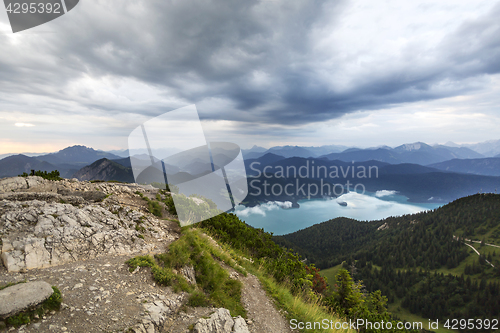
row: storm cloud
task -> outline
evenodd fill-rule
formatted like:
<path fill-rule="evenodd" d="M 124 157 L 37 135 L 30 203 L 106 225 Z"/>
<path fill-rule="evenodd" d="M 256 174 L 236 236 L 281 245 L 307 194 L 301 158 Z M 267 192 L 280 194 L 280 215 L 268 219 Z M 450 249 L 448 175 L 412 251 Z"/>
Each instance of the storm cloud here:
<path fill-rule="evenodd" d="M 368 1 L 295 0 L 291 1 L 167 1 L 161 0 L 135 1 L 101 1 L 85 0 L 68 14 L 48 24 L 17 34 L 9 34 L 6 18 L 2 20 L 0 39 L 0 111 L 34 112 L 38 114 L 111 115 L 135 114 L 150 117 L 195 102 L 203 119 L 236 121 L 240 123 L 293 126 L 332 120 L 357 111 L 373 111 L 413 102 L 434 100 L 473 93 L 489 85 L 489 78 L 500 72 L 500 5 L 484 3 L 473 8 L 466 2 L 455 6 L 452 2 L 439 4 L 423 1 L 411 5 L 388 1 L 375 5 Z"/>

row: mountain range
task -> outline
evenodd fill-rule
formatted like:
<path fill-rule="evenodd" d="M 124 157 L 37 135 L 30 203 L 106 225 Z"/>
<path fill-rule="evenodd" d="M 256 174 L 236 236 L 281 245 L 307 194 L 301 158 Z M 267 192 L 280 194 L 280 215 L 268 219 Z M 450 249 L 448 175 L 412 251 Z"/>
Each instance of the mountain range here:
<path fill-rule="evenodd" d="M 29 174 L 31 170 L 52 171 L 56 169 L 55 166 L 47 162 L 38 159 L 34 157 L 25 156 L 25 155 L 20 154 L 6 157 L 0 160 L 0 178 L 14 176 L 16 176 L 25 172 Z"/>
<path fill-rule="evenodd" d="M 365 190 L 373 192 L 384 189 L 397 191 L 414 202 L 448 202 L 461 197 L 481 192 L 496 192 L 500 187 L 500 177 L 444 171 L 437 168 L 408 163 L 394 164 L 373 160 L 358 162 L 347 162 L 339 160 L 330 160 L 323 158 L 303 158 L 299 157 L 285 158 L 269 153 L 259 158 L 245 160 L 249 182 L 249 195 L 245 204 L 250 205 L 255 205 L 261 202 L 270 201 L 290 201 L 295 204 L 299 200 L 308 198 L 309 194 L 290 190 L 294 195 L 288 195 L 284 193 L 272 192 L 273 185 L 276 189 L 284 188 L 288 184 L 296 184 L 298 179 L 299 185 L 293 185 L 292 189 L 298 188 L 305 184 L 304 189 L 312 187 L 311 196 L 320 198 L 330 193 L 324 193 L 328 190 L 332 191 L 333 185 L 337 186 L 335 193 L 339 194 L 349 181 L 351 189 L 357 184 L 362 184 Z M 326 183 L 330 183 L 330 188 L 326 184 L 325 192 L 315 191 L 316 187 L 321 188 Z"/>
<path fill-rule="evenodd" d="M 363 148 L 349 147 L 337 145 L 330 145 L 318 147 L 279 146 L 266 149 L 262 147 L 255 146 L 247 150 L 242 150 L 245 159 L 253 159 L 258 158 L 268 153 L 271 153 L 285 157 L 324 157 L 332 160 L 336 159 L 350 162 L 354 160 L 357 162 L 361 161 L 376 160 L 394 164 L 401 163 L 415 163 L 424 165 L 441 162 L 455 158 L 460 158 L 464 159 L 477 158 L 492 157 L 496 154 L 486 155 L 472 148 L 477 148 L 483 152 L 489 147 L 488 153 L 494 152 L 498 149 L 497 155 L 500 152 L 500 140 L 496 142 L 485 143 L 486 146 L 480 145 L 468 147 L 450 143 L 450 145 L 430 145 L 420 142 L 405 144 L 392 148 L 388 146 L 381 146 L 369 148 Z"/>
<path fill-rule="evenodd" d="M 375 160 L 393 164 L 406 163 L 425 165 L 442 162 L 447 160 L 459 158 L 480 158 L 484 156 L 468 148 L 462 147 L 431 146 L 421 142 L 410 144 L 406 144 L 393 148 L 387 147 L 372 149 L 349 149 L 339 153 L 333 153 L 321 156 L 330 160 L 339 160 L 349 162 L 353 161 L 357 162 L 364 161 Z"/>
<path fill-rule="evenodd" d="M 445 144 L 446 146 L 459 147 L 465 147 L 473 150 L 485 156 L 486 157 L 492 157 L 500 155 L 500 140 L 488 140 L 488 141 L 472 144 L 465 144 L 459 145 L 452 142 L 448 142 Z"/>
<path fill-rule="evenodd" d="M 441 170 L 460 173 L 474 174 L 481 175 L 500 176 L 500 156 L 491 158 L 467 159 L 454 159 L 442 162 L 429 165 L 429 167 L 435 168 Z"/>
<path fill-rule="evenodd" d="M 493 192 L 500 187 L 500 157 L 486 158 L 472 148 L 493 151 L 498 142 L 492 141 L 481 145 L 468 147 L 452 144 L 431 146 L 421 142 L 406 144 L 393 148 L 385 146 L 364 149 L 333 145 L 316 147 L 283 146 L 268 149 L 256 146 L 243 151 L 248 176 L 255 177 L 267 167 L 273 170 L 268 182 L 282 183 L 290 180 L 277 179 L 274 174 L 277 167 L 285 168 L 289 167 L 298 168 L 306 163 L 311 163 L 318 167 L 343 169 L 377 166 L 377 177 L 370 177 L 361 181 L 367 190 L 373 191 L 385 189 L 399 191 L 413 201 L 424 202 L 432 201 L 447 202 L 462 196 L 480 192 Z M 122 157 L 116 154 L 97 150 L 83 146 L 73 146 L 54 153 L 36 156 L 14 155 L 0 159 L 0 177 L 15 176 L 33 170 L 51 171 L 59 170 L 62 177 L 84 180 L 114 180 L 128 182 L 134 182 L 132 166 L 142 168 L 150 166 L 150 157 L 146 154 L 137 154 L 131 157 Z M 185 179 L 210 172 L 210 164 L 202 159 L 186 159 L 182 153 L 172 164 L 164 164 L 168 175 L 181 175 Z M 343 177 L 327 180 L 333 184 L 357 180 L 349 173 Z M 247 204 L 255 204 L 266 200 L 287 198 L 249 198 Z M 310 175 L 306 181 L 320 185 L 321 176 Z M 162 172 L 162 164 L 156 163 L 157 172 Z M 261 185 L 268 177 L 260 175 Z M 216 156 L 213 157 L 222 161 L 226 159 Z M 114 151 L 123 156 L 124 151 Z M 301 198 L 291 198 L 295 202 Z"/>
<path fill-rule="evenodd" d="M 105 158 L 112 160 L 121 158 L 119 156 L 102 151 L 92 149 L 84 146 L 76 145 L 77 146 L 68 147 L 55 153 L 46 154 L 32 157 L 21 154 L 9 156 L 0 160 L 0 178 L 7 177 L 16 176 L 24 172 L 28 173 L 32 170 L 51 171 L 58 170 L 63 178 L 72 178 L 73 174 L 82 168 L 100 159 Z"/>

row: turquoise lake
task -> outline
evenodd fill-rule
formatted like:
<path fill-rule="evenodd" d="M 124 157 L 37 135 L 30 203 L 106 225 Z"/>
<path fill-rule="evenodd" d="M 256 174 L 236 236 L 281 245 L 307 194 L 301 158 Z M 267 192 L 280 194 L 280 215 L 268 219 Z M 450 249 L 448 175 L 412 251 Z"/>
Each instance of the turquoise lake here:
<path fill-rule="evenodd" d="M 293 232 L 338 217 L 347 217 L 362 221 L 368 221 L 382 219 L 391 216 L 398 216 L 439 208 L 443 204 L 427 203 L 410 203 L 405 196 L 399 195 L 391 191 L 378 191 L 374 193 L 364 192 L 364 194 L 353 192 L 347 193 L 337 198 L 325 199 L 301 200 L 299 208 L 291 208 L 291 202 L 271 202 L 252 207 L 237 206 L 234 213 L 243 221 L 256 228 L 263 228 L 268 232 L 272 232 L 276 235 L 281 235 Z M 339 203 L 347 203 L 347 207 L 339 204 Z"/>

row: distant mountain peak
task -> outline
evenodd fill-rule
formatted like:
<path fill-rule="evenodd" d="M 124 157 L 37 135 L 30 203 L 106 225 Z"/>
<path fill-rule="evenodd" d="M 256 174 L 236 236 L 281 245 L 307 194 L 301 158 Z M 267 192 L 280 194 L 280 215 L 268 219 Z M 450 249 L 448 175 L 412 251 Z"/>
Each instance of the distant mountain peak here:
<path fill-rule="evenodd" d="M 128 182 L 133 182 L 134 180 L 131 167 L 130 169 L 120 164 L 110 160 L 106 158 L 102 158 L 83 168 L 77 171 L 72 177 L 82 180 L 102 180 L 107 181 L 112 180 Z"/>
<path fill-rule="evenodd" d="M 430 146 L 422 142 L 417 142 L 413 143 L 410 143 L 404 144 L 395 148 L 395 150 L 404 151 L 410 151 L 419 150 L 423 148 L 431 148 Z"/>
<path fill-rule="evenodd" d="M 451 141 L 449 141 L 445 143 L 444 146 L 453 147 L 459 147 L 461 146 Z M 440 145 L 438 144 L 437 144 L 438 146 Z"/>
<path fill-rule="evenodd" d="M 83 145 L 73 145 L 75 146 L 70 146 L 63 149 L 58 152 L 78 151 L 96 151 L 96 150 L 90 147 L 87 147 Z"/>
<path fill-rule="evenodd" d="M 105 158 L 112 160 L 115 159 L 120 159 L 120 156 L 109 153 L 102 151 L 96 150 L 92 148 L 81 145 L 76 145 L 67 147 L 55 153 L 44 155 L 38 156 L 37 159 L 50 163 L 57 166 L 62 165 L 66 165 L 61 168 L 65 169 L 69 168 L 74 169 L 78 169 L 84 166 L 92 163 L 100 159 Z"/>

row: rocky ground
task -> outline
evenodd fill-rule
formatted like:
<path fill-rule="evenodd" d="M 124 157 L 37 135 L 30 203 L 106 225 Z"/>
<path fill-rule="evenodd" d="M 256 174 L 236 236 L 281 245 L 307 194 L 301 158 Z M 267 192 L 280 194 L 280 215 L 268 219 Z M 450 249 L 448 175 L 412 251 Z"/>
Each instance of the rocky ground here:
<path fill-rule="evenodd" d="M 164 212 L 163 218 L 157 218 L 148 212 L 146 203 L 136 192 L 154 199 L 157 190 L 151 187 L 131 184 L 80 182 L 76 180 L 48 181 L 39 177 L 17 178 L 0 179 L 0 234 L 2 249 L 0 271 L 0 286 L 10 282 L 29 281 L 44 281 L 59 288 L 63 297 L 63 304 L 60 311 L 47 314 L 29 325 L 17 328 L 9 327 L 8 331 L 30 332 L 215 332 L 219 325 L 230 327 L 228 332 L 289 332 L 287 323 L 274 306 L 254 276 L 237 276 L 244 284 L 242 299 L 248 314 L 247 320 L 228 317 L 222 309 L 190 308 L 184 305 L 188 295 L 184 293 L 174 293 L 170 287 L 159 286 L 153 281 L 149 268 L 142 268 L 130 273 L 125 261 L 140 254 L 165 252 L 171 242 L 179 237 L 180 230 L 173 217 Z"/>

